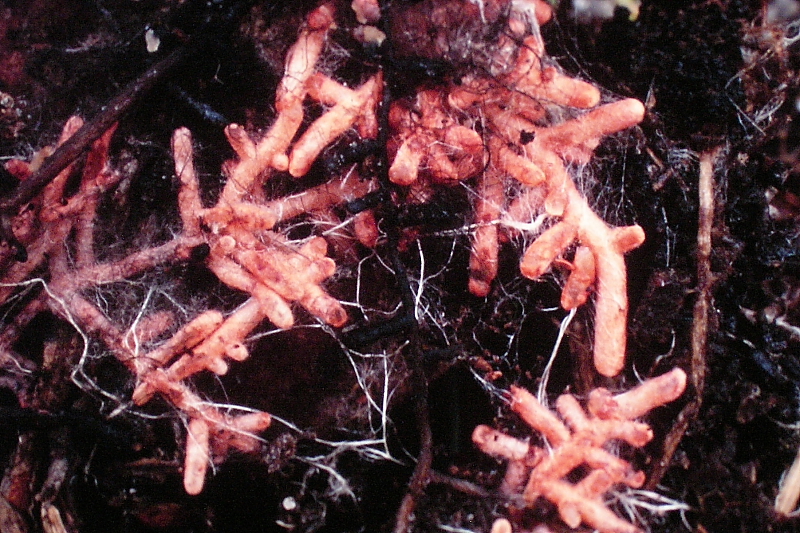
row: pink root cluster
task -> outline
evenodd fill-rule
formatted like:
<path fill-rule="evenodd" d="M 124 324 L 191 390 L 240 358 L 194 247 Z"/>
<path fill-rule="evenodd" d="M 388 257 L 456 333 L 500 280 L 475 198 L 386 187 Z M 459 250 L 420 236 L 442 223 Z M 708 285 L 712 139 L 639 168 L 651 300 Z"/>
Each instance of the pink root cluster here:
<path fill-rule="evenodd" d="M 377 136 L 375 109 L 380 92 L 380 76 L 375 76 L 354 91 L 314 70 L 333 22 L 332 5 L 324 4 L 309 14 L 305 28 L 287 56 L 285 73 L 276 95 L 277 116 L 270 130 L 257 142 L 240 126 L 233 124 L 224 130 L 238 157 L 225 165 L 227 183 L 215 207 L 203 207 L 192 154 L 191 133 L 186 129 L 176 130 L 172 140 L 176 172 L 181 184 L 178 201 L 185 233 L 209 244 L 208 267 L 225 284 L 252 296 L 226 319 L 215 311 L 207 311 L 182 328 L 153 354 L 138 359 L 137 368 L 140 379 L 132 398 L 140 405 L 158 392 L 189 415 L 184 484 L 191 495 L 201 492 L 208 461 L 223 459 L 231 447 L 247 452 L 256 450 L 259 444 L 250 437 L 267 428 L 271 419 L 267 413 L 251 413 L 232 419 L 193 403 L 179 384 L 195 373 L 208 370 L 221 375 L 228 371 L 228 360 L 241 361 L 249 357 L 244 338 L 266 318 L 279 328 L 290 328 L 294 325 L 293 301 L 303 306 L 310 314 L 337 328 L 345 324 L 348 316 L 342 305 L 322 288 L 322 283 L 334 274 L 337 265 L 327 255 L 327 242 L 319 236 L 297 245 L 272 229 L 280 222 L 303 213 L 324 210 L 333 205 L 358 198 L 373 189 L 373 183 L 361 180 L 355 172 L 295 196 L 266 202 L 261 192 L 264 181 L 276 172 L 287 171 L 294 176 L 304 176 L 322 150 L 352 126 L 366 139 Z M 330 107 L 293 142 L 304 116 L 304 100 L 309 96 Z"/>
<path fill-rule="evenodd" d="M 497 273 L 500 241 L 542 214 L 553 222 L 526 250 L 520 264 L 521 274 L 535 280 L 548 271 L 556 259 L 572 270 L 562 294 L 562 306 L 568 310 L 584 304 L 593 290 L 595 294 L 595 367 L 604 376 L 616 376 L 624 365 L 627 315 L 626 271 L 623 254 L 643 243 L 644 233 L 639 226 L 612 228 L 593 211 L 568 174 L 567 165 L 587 163 L 603 137 L 637 125 L 644 117 L 644 106 L 634 98 L 600 105 L 601 95 L 595 86 L 563 74 L 555 66 L 547 65 L 538 24 L 549 19 L 549 8 L 539 2 L 513 2 L 509 8 L 508 29 L 497 44 L 495 65 L 511 58 L 513 64 L 494 75 L 475 73 L 461 78 L 459 84 L 420 91 L 414 99 L 393 102 L 389 121 L 396 134 L 389 148 L 393 156 L 389 176 L 394 183 L 423 190 L 433 183 L 449 183 L 476 177 L 477 189 L 469 287 L 473 295 L 488 296 Z M 547 117 L 556 109 L 573 118 L 553 121 Z M 518 183 L 517 191 L 509 198 L 509 179 Z M 565 259 L 571 252 L 575 256 L 570 262 Z"/>
<path fill-rule="evenodd" d="M 501 490 L 510 496 L 521 493 L 525 505 L 532 505 L 540 496 L 555 504 L 563 521 L 574 529 L 583 523 L 604 533 L 642 533 L 639 528 L 614 514 L 603 502 L 602 497 L 618 483 L 637 488 L 644 484 L 644 473 L 634 470 L 631 464 L 607 450 L 613 441 L 623 441 L 635 447 L 642 447 L 653 439 L 653 432 L 647 424 L 636 420 L 655 408 L 675 400 L 684 392 L 687 375 L 679 368 L 645 381 L 630 391 L 615 395 L 601 387 L 590 392 L 585 412 L 575 397 L 570 394 L 561 394 L 556 403 L 557 415 L 546 408 L 525 389 L 511 387 L 511 407 L 527 425 L 538 432 L 547 443 L 546 447 L 535 446 L 526 440 L 520 440 L 487 426 L 477 426 L 473 433 L 473 441 L 484 452 L 509 462 Z M 580 481 L 574 483 L 565 479 L 582 466 L 589 470 Z"/>
<path fill-rule="evenodd" d="M 131 399 L 141 406 L 157 394 L 168 400 L 188 421 L 183 485 L 190 495 L 201 492 L 209 464 L 224 460 L 231 448 L 253 453 L 262 447 L 258 434 L 270 426 L 271 416 L 261 411 L 235 415 L 201 398 L 186 380 L 200 372 L 227 373 L 230 362 L 247 359 L 246 338 L 265 318 L 281 329 L 294 325 L 293 303 L 298 303 L 310 314 L 337 328 L 347 323 L 347 313 L 337 299 L 328 294 L 321 285 L 335 273 L 336 265 L 327 255 L 327 242 L 320 236 L 296 243 L 274 229 L 278 223 L 308 212 L 324 212 L 334 205 L 361 197 L 375 188 L 372 182 L 361 179 L 355 171 L 294 196 L 266 201 L 262 186 L 275 172 L 286 171 L 297 177 L 304 175 L 322 150 L 348 129 L 355 128 L 364 139 L 377 136 L 376 106 L 382 86 L 379 73 L 354 90 L 316 71 L 316 64 L 333 24 L 333 5 L 325 3 L 310 13 L 286 61 L 285 73 L 276 95 L 277 116 L 271 128 L 257 142 L 240 126 L 233 124 L 224 130 L 238 158 L 225 164 L 227 183 L 215 206 L 203 206 L 193 158 L 191 133 L 183 127 L 174 133 L 172 144 L 175 172 L 180 182 L 178 205 L 183 227 L 181 234 L 165 244 L 131 253 L 123 259 L 108 263 L 98 262 L 94 252 L 94 226 L 99 198 L 123 177 L 108 166 L 108 150 L 113 128 L 97 141 L 80 170 L 74 162 L 43 190 L 33 203 L 12 219 L 14 237 L 28 250 L 28 260 L 11 265 L 1 280 L 0 297 L 5 302 L 35 271 L 46 270 L 46 290 L 28 304 L 0 334 L 0 357 L 7 361 L 15 357 L 10 349 L 22 330 L 38 312 L 47 309 L 75 324 L 78 328 L 103 340 L 112 353 L 130 369 L 137 382 Z M 135 328 L 126 332 L 80 292 L 85 289 L 130 278 L 161 265 L 184 261 L 201 245 L 208 248 L 207 267 L 224 283 L 251 296 L 227 317 L 217 310 L 207 310 L 173 332 L 170 338 L 147 352 L 141 347 L 174 329 L 175 316 L 159 311 L 141 316 Z M 370 212 L 356 217 L 356 233 L 365 243 L 374 242 L 377 233 Z M 306 98 L 313 98 L 328 109 L 300 133 Z M 37 163 L 11 159 L 6 167 L 21 180 L 31 175 Z M 70 138 L 83 123 L 75 117 L 65 125 L 60 144 Z M 77 171 L 82 175 L 78 192 L 69 192 L 67 182 Z"/>

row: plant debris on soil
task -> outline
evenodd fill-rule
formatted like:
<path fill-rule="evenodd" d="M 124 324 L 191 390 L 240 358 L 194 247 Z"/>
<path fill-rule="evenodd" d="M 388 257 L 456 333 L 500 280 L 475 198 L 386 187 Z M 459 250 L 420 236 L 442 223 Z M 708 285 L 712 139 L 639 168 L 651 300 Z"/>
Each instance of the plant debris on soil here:
<path fill-rule="evenodd" d="M 511 384 L 535 391 L 556 345 L 546 392 L 552 399 L 567 391 L 581 398 L 599 386 L 618 392 L 679 366 L 690 376 L 685 395 L 647 416 L 655 437 L 645 448 L 620 453 L 648 478 L 644 490 L 610 493 L 610 507 L 648 532 L 779 532 L 800 530 L 800 518 L 775 511 L 775 499 L 800 445 L 800 19 L 779 18 L 771 5 L 753 0 L 643 0 L 634 14 L 620 1 L 610 18 L 577 16 L 575 2 L 560 1 L 554 20 L 541 28 L 548 55 L 567 73 L 601 87 L 606 99 L 637 98 L 648 110 L 640 126 L 605 139 L 581 173 L 587 177 L 582 190 L 603 219 L 615 225 L 640 224 L 646 243 L 626 255 L 629 300 L 628 355 L 622 376 L 604 379 L 591 368 L 593 315 L 582 307 L 573 318 L 559 307 L 561 273 L 530 281 L 518 275 L 522 240 L 502 245 L 495 289 L 484 299 L 468 293 L 472 185 L 440 188 L 424 199 L 397 203 L 376 192 L 359 201 L 375 208 L 390 245 L 369 253 L 330 238 L 338 268 L 325 290 L 349 304 L 350 324 L 343 332 L 321 327 L 307 312 L 292 329 L 260 331 L 247 340 L 251 359 L 233 364 L 225 376 L 197 374 L 191 385 L 209 401 L 269 412 L 275 417 L 258 454 L 233 453 L 209 473 L 203 493 L 188 497 L 182 483 L 185 423 L 167 401 L 156 399 L 141 408 L 130 401 L 133 377 L 103 346 L 47 311 L 26 324 L 12 347 L 31 367 L 4 367 L 0 375 L 0 532 L 346 532 L 395 530 L 400 508 L 413 498 L 409 531 L 489 532 L 498 517 L 511 519 L 514 531 L 569 531 L 550 502 L 524 507 L 499 493 L 504 465 L 475 448 L 470 434 L 481 423 L 521 438 L 530 437 L 502 394 Z M 40 148 L 54 144 L 69 116 L 120 123 L 110 145 L 111 160 L 127 177 L 99 203 L 94 252 L 101 258 L 121 258 L 140 247 L 167 242 L 181 225 L 169 138 L 178 127 L 191 129 L 203 201 L 213 205 L 225 184 L 221 166 L 234 156 L 222 130 L 230 122 L 263 132 L 274 118 L 275 89 L 283 74 L 285 56 L 315 1 L 231 0 L 10 0 L 0 5 L 0 158 L 29 160 Z M 438 29 L 409 16 L 454 0 L 395 0 L 383 6 L 397 28 L 384 45 L 362 44 L 344 27 L 331 30 L 326 69 L 357 86 L 380 67 L 392 99 L 444 83 L 456 84 L 470 70 L 486 69 L 478 56 L 495 28 L 462 19 Z M 110 317 L 131 324 L 144 304 L 190 316 L 199 308 L 235 309 L 245 298 L 219 281 L 202 262 L 209 251 L 198 248 L 188 260 L 96 289 L 92 296 Z M 372 144 L 344 136 L 325 151 L 302 181 L 279 175 L 266 186 L 268 198 L 282 197 L 320 183 L 350 164 L 377 176 L 389 131 Z M 698 247 L 702 162 L 712 162 L 713 201 L 708 258 Z M 23 207 L 18 179 L 0 166 L 0 207 L 7 227 L 9 206 Z M 27 288 L 0 305 L 3 326 L 9 326 L 34 294 Z M 307 216 L 285 230 L 298 240 L 313 235 L 316 221 Z M 9 269 L 26 251 L 3 229 L 4 246 L 19 247 L 2 268 Z M 707 304 L 702 343 L 698 345 L 698 307 Z M 84 158 L 92 139 L 75 146 L 72 160 Z M 446 55 L 432 52 L 441 40 L 454 44 Z M 307 122 L 324 112 L 320 103 Z"/>

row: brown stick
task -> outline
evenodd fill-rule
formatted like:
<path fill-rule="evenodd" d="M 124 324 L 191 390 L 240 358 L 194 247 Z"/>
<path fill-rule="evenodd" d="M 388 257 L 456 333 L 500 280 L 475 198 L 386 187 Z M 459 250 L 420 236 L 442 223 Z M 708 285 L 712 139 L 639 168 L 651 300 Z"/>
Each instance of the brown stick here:
<path fill-rule="evenodd" d="M 410 333 L 410 352 L 408 356 L 408 362 L 412 371 L 411 384 L 415 398 L 416 420 L 418 428 L 420 450 L 417 458 L 417 462 L 409 482 L 407 491 L 396 514 L 394 533 L 409 533 L 412 527 L 414 516 L 418 503 L 430 481 L 431 469 L 433 461 L 433 437 L 430 425 L 430 416 L 428 402 L 428 384 L 421 361 L 423 356 L 416 324 Z M 413 307 L 409 306 L 406 298 L 406 312 L 413 315 Z M 408 283 L 403 270 L 404 282 Z"/>
<path fill-rule="evenodd" d="M 694 389 L 694 397 L 680 412 L 673 427 L 666 437 L 661 459 L 654 463 L 645 488 L 651 490 L 656 487 L 665 473 L 678 446 L 689 426 L 697 417 L 701 408 L 707 370 L 706 360 L 709 323 L 714 278 L 711 268 L 712 235 L 715 207 L 715 199 L 714 164 L 718 157 L 722 147 L 715 147 L 701 153 L 698 186 L 698 229 L 696 258 L 697 266 L 697 299 L 694 306 L 691 340 L 690 382 Z"/>

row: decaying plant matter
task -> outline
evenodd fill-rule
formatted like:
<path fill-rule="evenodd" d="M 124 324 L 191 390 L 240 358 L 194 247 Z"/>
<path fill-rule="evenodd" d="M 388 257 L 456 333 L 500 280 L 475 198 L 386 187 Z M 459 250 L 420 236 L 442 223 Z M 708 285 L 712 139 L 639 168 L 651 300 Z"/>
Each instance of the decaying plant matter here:
<path fill-rule="evenodd" d="M 473 440 L 484 452 L 509 461 L 501 490 L 510 496 L 521 492 L 525 505 L 531 505 L 541 496 L 554 503 L 565 523 L 574 528 L 583 523 L 605 533 L 636 533 L 642 530 L 617 516 L 602 502 L 603 495 L 617 483 L 638 489 L 644 482 L 644 474 L 633 470 L 630 464 L 605 449 L 611 441 L 622 440 L 635 447 L 644 446 L 654 437 L 649 425 L 635 420 L 655 408 L 673 401 L 683 393 L 686 385 L 686 374 L 679 368 L 644 382 L 630 391 L 615 395 L 603 388 L 594 389 L 588 396 L 586 413 L 572 394 L 563 394 L 557 399 L 556 408 L 564 423 L 526 390 L 518 387 L 511 387 L 511 407 L 525 423 L 544 437 L 546 444 L 543 448 L 518 439 L 486 426 L 478 426 L 473 433 Z M 564 478 L 583 465 L 588 466 L 589 472 L 576 484 Z"/>

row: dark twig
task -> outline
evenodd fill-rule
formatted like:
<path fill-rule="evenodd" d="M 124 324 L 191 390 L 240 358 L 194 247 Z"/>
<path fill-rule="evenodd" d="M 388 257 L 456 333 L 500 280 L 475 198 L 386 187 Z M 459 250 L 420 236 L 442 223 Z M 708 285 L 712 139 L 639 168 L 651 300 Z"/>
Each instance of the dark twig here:
<path fill-rule="evenodd" d="M 409 481 L 408 488 L 396 515 L 394 533 L 406 533 L 410 531 L 414 513 L 418 502 L 430 480 L 433 457 L 433 444 L 428 403 L 428 384 L 422 365 L 422 351 L 419 346 L 419 338 L 416 330 L 409 336 L 411 351 L 408 361 L 412 371 L 411 378 L 419 437 L 420 450 L 414 471 Z"/>
<path fill-rule="evenodd" d="M 394 533 L 404 533 L 410 532 L 414 513 L 418 502 L 430 480 L 433 457 L 433 443 L 428 402 L 428 384 L 423 365 L 423 355 L 417 322 L 415 318 L 415 302 L 408 275 L 399 253 L 401 230 L 398 207 L 391 201 L 385 201 L 381 211 L 385 224 L 387 236 L 387 249 L 401 296 L 403 317 L 399 321 L 406 327 L 409 350 L 406 359 L 411 371 L 411 387 L 415 411 L 419 442 L 419 452 L 416 465 L 409 481 L 406 493 L 396 514 Z M 387 150 L 389 131 L 389 110 L 392 98 L 391 89 L 391 79 L 384 88 L 378 116 L 379 124 L 377 146 L 377 172 L 384 198 L 392 198 L 390 193 L 395 187 L 389 179 L 389 159 Z M 383 59 L 384 72 L 388 73 L 390 69 L 384 67 L 393 60 L 391 42 L 387 40 Z M 390 26 L 388 10 L 383 8 L 382 23 L 385 29 Z"/>
<path fill-rule="evenodd" d="M 125 114 L 140 97 L 147 92 L 169 71 L 188 57 L 189 46 L 182 45 L 165 58 L 154 65 L 141 76 L 132 82 L 118 95 L 109 102 L 98 115 L 84 125 L 71 137 L 54 151 L 52 155 L 45 159 L 40 168 L 19 185 L 11 197 L 0 202 L 0 210 L 6 216 L 13 216 L 20 207 L 29 202 L 59 173 L 90 147 L 93 142 L 97 139 Z"/>
<path fill-rule="evenodd" d="M 4 268 L 10 259 L 25 261 L 25 249 L 16 239 L 11 231 L 10 218 L 16 215 L 19 209 L 30 201 L 66 167 L 91 147 L 92 143 L 125 115 L 142 96 L 146 94 L 173 69 L 184 61 L 207 40 L 221 31 L 235 27 L 235 22 L 245 11 L 247 4 L 243 2 L 233 4 L 228 10 L 215 17 L 209 17 L 193 34 L 189 39 L 130 83 L 126 88 L 103 107 L 99 114 L 89 121 L 45 159 L 41 167 L 19 185 L 10 197 L 0 201 L 0 242 L 8 243 L 9 251 L 0 256 L 0 269 Z"/>
<path fill-rule="evenodd" d="M 107 104 L 98 115 L 86 123 L 71 137 L 54 151 L 30 177 L 20 183 L 11 197 L 0 201 L 0 241 L 7 243 L 10 251 L 0 256 L 0 269 L 5 268 L 11 258 L 23 262 L 26 258 L 25 248 L 15 238 L 11 229 L 11 218 L 15 216 L 21 207 L 29 202 L 66 167 L 91 147 L 92 143 L 96 140 L 116 122 L 168 72 L 188 57 L 190 50 L 188 45 L 184 44 L 147 70 L 144 74 L 132 82 L 118 95 Z"/>

